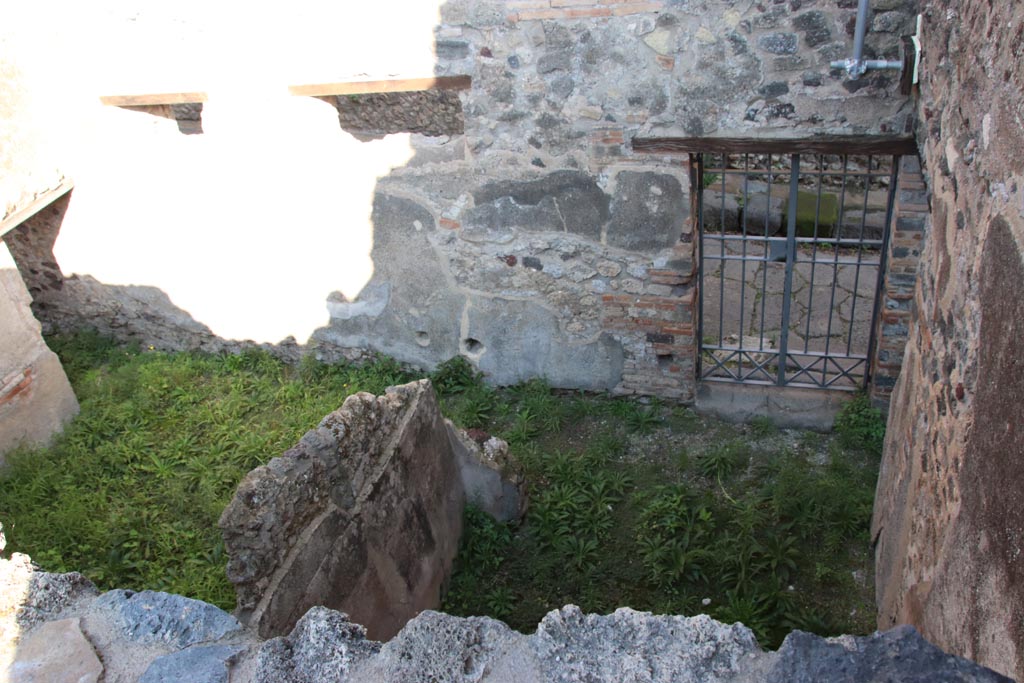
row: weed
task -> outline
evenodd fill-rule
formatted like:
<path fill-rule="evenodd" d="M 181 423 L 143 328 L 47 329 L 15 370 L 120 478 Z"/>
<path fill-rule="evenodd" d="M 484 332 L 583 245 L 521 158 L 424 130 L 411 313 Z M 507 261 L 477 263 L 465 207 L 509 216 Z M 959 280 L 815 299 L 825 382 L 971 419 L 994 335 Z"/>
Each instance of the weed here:
<path fill-rule="evenodd" d="M 870 400 L 866 394 L 860 393 L 845 404 L 836 417 L 834 425 L 834 429 L 839 438 L 840 443 L 844 448 L 863 450 L 877 456 L 881 456 L 885 432 L 885 420 L 880 410 L 871 406 Z"/>
<path fill-rule="evenodd" d="M 759 416 L 752 419 L 749 424 L 753 435 L 757 438 L 765 438 L 774 435 L 778 430 L 776 426 L 772 420 L 765 416 Z"/>
<path fill-rule="evenodd" d="M 750 450 L 746 443 L 738 440 L 715 446 L 702 454 L 698 458 L 698 468 L 703 476 L 713 479 L 722 479 L 728 476 L 741 466 L 750 461 Z"/>
<path fill-rule="evenodd" d="M 661 421 L 658 408 L 653 406 L 645 408 L 638 406 L 634 410 L 626 416 L 626 424 L 631 431 L 639 433 L 647 433 L 654 429 Z"/>
<path fill-rule="evenodd" d="M 432 382 L 437 392 L 442 395 L 456 394 L 480 387 L 483 383 L 482 373 L 477 372 L 467 359 L 461 356 L 456 356 L 439 364 L 435 370 L 430 376 Z"/>

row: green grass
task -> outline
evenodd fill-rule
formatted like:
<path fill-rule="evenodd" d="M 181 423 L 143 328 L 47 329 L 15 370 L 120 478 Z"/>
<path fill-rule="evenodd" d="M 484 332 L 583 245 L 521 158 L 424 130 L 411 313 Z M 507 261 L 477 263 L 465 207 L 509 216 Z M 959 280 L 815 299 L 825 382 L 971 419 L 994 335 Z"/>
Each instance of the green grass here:
<path fill-rule="evenodd" d="M 548 611 L 571 602 L 590 612 L 607 612 L 624 605 L 658 613 L 709 614 L 725 622 L 744 621 L 764 645 L 775 647 L 794 627 L 826 635 L 871 632 L 875 629 L 869 527 L 878 462 L 875 436 L 885 428 L 859 397 L 842 413 L 836 435 L 787 432 L 762 419 L 747 427 L 714 422 L 680 407 L 644 406 L 627 400 L 578 395 L 564 398 L 536 382 L 495 393 L 500 408 L 481 427 L 508 440 L 525 471 L 530 491 L 530 511 L 522 525 L 500 525 L 473 510 L 466 517 L 467 533 L 443 608 L 458 615 L 492 615 L 527 633 Z M 543 424 L 523 404 L 553 397 L 567 405 L 565 420 L 555 428 Z M 499 537 L 500 543 L 481 544 L 477 539 Z"/>
<path fill-rule="evenodd" d="M 49 572 L 81 571 L 103 588 L 157 589 L 181 593 L 232 610 L 235 593 L 223 573 L 226 560 L 216 522 L 245 473 L 285 451 L 350 394 L 362 390 L 376 392 L 409 377 L 395 362 L 383 359 L 367 366 L 306 364 L 293 368 L 258 350 L 233 356 L 170 354 L 121 348 L 89 334 L 49 340 L 63 361 L 81 404 L 81 412 L 50 450 L 17 452 L 8 456 L 9 467 L 0 480 L 0 514 L 11 551 L 25 552 Z"/>
<path fill-rule="evenodd" d="M 476 509 L 466 510 L 466 531 L 442 608 L 458 615 L 490 615 L 530 632 L 547 611 L 572 602 L 591 612 L 609 612 L 622 605 L 662 613 L 708 613 L 724 621 L 744 620 L 765 644 L 774 645 L 793 627 L 825 634 L 870 632 L 874 628 L 871 581 L 854 581 L 852 571 L 871 577 L 868 529 L 883 424 L 863 398 L 853 401 L 837 422 L 836 435 L 793 434 L 762 420 L 748 427 L 718 423 L 684 408 L 552 389 L 542 379 L 495 390 L 463 359 L 443 363 L 432 375 L 444 412 L 460 425 L 506 438 L 526 475 L 531 507 L 520 525 L 499 524 Z M 14 453 L 0 481 L 0 514 L 12 551 L 28 552 L 47 571 L 81 571 L 102 587 L 169 590 L 232 609 L 235 596 L 224 575 L 225 558 L 216 521 L 245 473 L 281 453 L 356 390 L 375 392 L 417 376 L 387 358 L 364 365 L 287 365 L 260 351 L 227 357 L 123 349 L 92 335 L 50 339 L 64 362 L 83 410 L 50 450 Z"/>

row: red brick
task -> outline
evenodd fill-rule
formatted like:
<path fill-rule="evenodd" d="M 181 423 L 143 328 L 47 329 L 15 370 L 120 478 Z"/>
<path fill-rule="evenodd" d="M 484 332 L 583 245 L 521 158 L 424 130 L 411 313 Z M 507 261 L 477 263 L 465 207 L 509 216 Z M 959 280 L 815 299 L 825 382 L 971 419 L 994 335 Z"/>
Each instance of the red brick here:
<path fill-rule="evenodd" d="M 33 381 L 33 376 L 31 368 L 26 368 L 23 372 L 13 377 L 9 383 L 0 390 L 0 405 L 13 401 L 14 398 L 23 393 L 30 387 Z"/>

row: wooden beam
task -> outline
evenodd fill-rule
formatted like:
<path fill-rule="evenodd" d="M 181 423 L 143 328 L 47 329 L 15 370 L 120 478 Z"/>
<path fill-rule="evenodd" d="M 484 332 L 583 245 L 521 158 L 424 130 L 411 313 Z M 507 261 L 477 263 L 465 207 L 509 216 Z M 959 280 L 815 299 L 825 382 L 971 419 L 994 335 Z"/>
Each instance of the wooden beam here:
<path fill-rule="evenodd" d="M 716 153 L 790 154 L 887 154 L 908 155 L 917 154 L 916 142 L 911 137 L 855 136 L 817 136 L 813 137 L 787 139 L 751 138 L 633 138 L 632 149 L 636 152 L 660 154 Z"/>
<path fill-rule="evenodd" d="M 33 199 L 27 204 L 17 209 L 11 214 L 0 220 L 0 236 L 2 236 L 45 208 L 75 187 L 71 179 L 64 179 L 58 187 L 45 191 Z"/>
<path fill-rule="evenodd" d="M 352 95 L 433 90 L 462 90 L 469 89 L 471 85 L 471 77 L 467 75 L 441 77 L 415 78 L 338 82 L 289 86 L 289 91 L 292 95 L 307 96 L 319 96 Z"/>
<path fill-rule="evenodd" d="M 102 104 L 110 106 L 129 107 L 156 105 L 165 105 L 195 103 L 205 102 L 208 98 L 205 92 L 182 92 L 180 93 L 162 93 L 129 95 L 101 96 L 100 100 Z"/>

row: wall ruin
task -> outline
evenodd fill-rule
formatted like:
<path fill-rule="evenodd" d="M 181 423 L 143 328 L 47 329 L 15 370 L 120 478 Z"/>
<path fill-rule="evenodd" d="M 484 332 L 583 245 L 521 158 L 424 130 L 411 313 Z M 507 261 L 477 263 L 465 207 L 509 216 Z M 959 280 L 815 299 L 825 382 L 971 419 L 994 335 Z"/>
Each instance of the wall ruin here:
<path fill-rule="evenodd" d="M 286 634 L 307 610 L 318 605 L 342 610 L 376 639 L 387 640 L 420 611 L 439 607 L 461 536 L 463 508 L 468 500 L 504 522 L 521 518 L 526 502 L 504 442 L 493 438 L 480 447 L 442 418 L 435 393 L 428 379 L 390 388 L 383 397 L 361 392 L 350 397 L 288 451 L 246 475 L 219 521 L 228 558 L 227 574 L 237 593 L 236 617 L 264 637 Z"/>
<path fill-rule="evenodd" d="M 228 561 L 228 578 L 236 587 L 239 619 L 265 637 L 286 633 L 309 608 L 318 605 L 342 609 L 378 639 L 388 639 L 420 610 L 439 607 L 442 587 L 449 575 L 461 532 L 464 491 L 450 443 L 430 382 L 423 381 L 390 389 L 382 398 L 362 393 L 350 397 L 288 452 L 247 474 L 220 520 Z"/>

